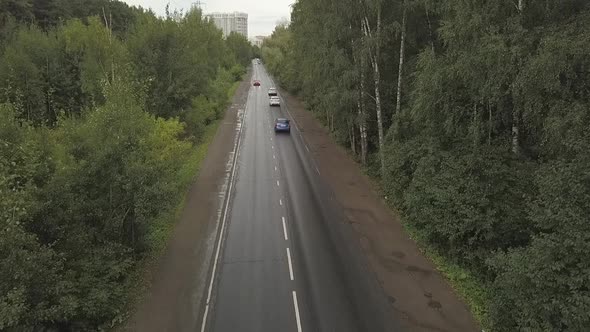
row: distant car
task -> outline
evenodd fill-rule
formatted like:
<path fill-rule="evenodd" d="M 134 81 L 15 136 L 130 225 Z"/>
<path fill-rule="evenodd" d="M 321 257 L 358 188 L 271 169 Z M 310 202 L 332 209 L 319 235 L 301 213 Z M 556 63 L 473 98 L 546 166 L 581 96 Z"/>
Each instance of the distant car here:
<path fill-rule="evenodd" d="M 276 88 L 272 87 L 270 89 L 269 87 L 268 94 L 270 96 L 276 96 L 278 95 L 277 90 Z"/>
<path fill-rule="evenodd" d="M 280 106 L 280 98 L 277 96 L 271 96 L 270 98 L 269 105 L 272 106 Z"/>
<path fill-rule="evenodd" d="M 253 82 L 253 86 L 260 86 L 261 84 L 262 83 L 258 80 L 256 80 Z"/>
<path fill-rule="evenodd" d="M 290 133 L 290 120 L 283 118 L 277 118 L 275 121 L 274 129 L 275 133 L 284 132 Z"/>

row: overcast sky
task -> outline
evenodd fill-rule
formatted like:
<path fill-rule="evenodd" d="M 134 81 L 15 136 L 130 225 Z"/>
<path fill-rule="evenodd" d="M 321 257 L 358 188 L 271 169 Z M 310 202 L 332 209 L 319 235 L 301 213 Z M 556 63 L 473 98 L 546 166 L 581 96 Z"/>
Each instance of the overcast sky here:
<path fill-rule="evenodd" d="M 236 11 L 248 13 L 249 33 L 250 37 L 258 35 L 270 35 L 274 29 L 277 21 L 286 18 L 288 19 L 290 15 L 290 6 L 296 0 L 201 0 L 203 3 L 202 7 L 205 13 L 214 12 L 232 12 Z M 150 8 L 159 15 L 163 15 L 165 11 L 165 6 L 169 1 L 171 9 L 188 9 L 196 0 L 122 0 L 131 5 L 138 5 L 146 8 Z"/>

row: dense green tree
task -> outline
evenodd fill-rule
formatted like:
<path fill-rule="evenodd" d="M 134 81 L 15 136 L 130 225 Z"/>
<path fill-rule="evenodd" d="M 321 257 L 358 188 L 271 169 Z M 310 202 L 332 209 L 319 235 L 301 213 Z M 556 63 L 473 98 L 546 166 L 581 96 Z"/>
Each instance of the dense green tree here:
<path fill-rule="evenodd" d="M 155 233 L 167 226 L 198 166 L 194 144 L 203 144 L 202 134 L 222 116 L 228 102 L 228 93 L 245 72 L 242 40 L 232 43 L 224 40 L 220 31 L 196 10 L 163 19 L 149 12 L 133 9 L 118 1 L 7 1 L 1 1 L 0 52 L 0 330 L 16 331 L 27 330 L 89 331 L 110 329 L 125 318 L 135 280 L 144 258 L 156 254 Z"/>
<path fill-rule="evenodd" d="M 226 39 L 226 43 L 228 48 L 236 55 L 236 62 L 244 66 L 248 66 L 250 62 L 254 56 L 254 50 L 252 44 L 248 41 L 246 37 L 236 32 L 232 32 Z"/>
<path fill-rule="evenodd" d="M 37 133 L 17 119 L 14 107 L 3 103 L 0 107 L 0 156 L 0 228 L 0 329 L 7 330 L 16 326 L 30 327 L 35 325 L 36 321 L 43 319 L 58 319 L 59 300 L 69 283 L 60 277 L 62 271 L 62 261 L 54 250 L 40 242 L 37 235 L 29 231 L 31 214 L 36 204 L 34 197 L 38 183 L 45 181 L 43 175 L 47 174 L 50 166 L 43 156 L 44 152 L 43 141 L 45 133 Z"/>
<path fill-rule="evenodd" d="M 310 111 L 314 112 L 340 141 L 348 146 L 373 175 L 379 178 L 386 195 L 428 245 L 475 274 L 482 286 L 490 290 L 489 317 L 482 323 L 497 331 L 584 331 L 589 324 L 589 272 L 584 253 L 588 251 L 588 192 L 587 174 L 589 143 L 587 134 L 589 107 L 587 58 L 590 8 L 584 0 L 550 1 L 506 0 L 481 2 L 413 0 L 380 1 L 374 0 L 300 0 L 294 6 L 289 27 L 279 26 L 262 48 L 262 55 L 269 69 L 284 86 L 301 96 Z"/>

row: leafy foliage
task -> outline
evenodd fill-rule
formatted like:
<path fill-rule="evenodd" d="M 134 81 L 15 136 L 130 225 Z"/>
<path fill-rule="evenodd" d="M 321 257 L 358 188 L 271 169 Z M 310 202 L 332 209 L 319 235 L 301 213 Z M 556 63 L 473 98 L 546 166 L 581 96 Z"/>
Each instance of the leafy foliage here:
<path fill-rule="evenodd" d="M 498 331 L 585 331 L 590 325 L 590 274 L 586 257 L 590 232 L 588 228 L 588 173 L 590 142 L 587 129 L 590 105 L 588 63 L 590 9 L 585 1 L 487 1 L 482 2 L 411 0 L 381 1 L 358 1 L 300 0 L 294 6 L 290 26 L 279 26 L 261 50 L 269 68 L 284 86 L 301 95 L 308 107 L 361 160 L 363 129 L 368 132 L 368 153 L 378 156 L 375 85 L 382 86 L 383 121 L 389 129 L 384 147 L 385 171 L 379 175 L 384 192 L 427 246 L 435 249 L 449 262 L 460 265 L 479 280 L 489 299 L 487 317 L 482 317 L 484 326 Z M 373 81 L 376 65 L 370 62 L 377 49 L 380 53 L 378 81 Z M 374 173 L 376 158 L 369 157 L 368 173 Z M 400 109 L 396 111 L 398 85 Z M 382 34 L 374 32 L 380 22 Z"/>
<path fill-rule="evenodd" d="M 181 200 L 193 175 L 186 172 L 197 169 L 203 153 L 194 147 L 202 145 L 227 106 L 229 93 L 245 71 L 247 54 L 241 40 L 225 40 L 212 24 L 203 20 L 199 11 L 162 19 L 140 9 L 133 9 L 118 1 L 2 1 L 0 52 L 0 250 L 0 330 L 67 330 L 77 331 L 110 329 L 124 318 L 134 275 L 143 261 L 161 247 L 162 230 Z"/>

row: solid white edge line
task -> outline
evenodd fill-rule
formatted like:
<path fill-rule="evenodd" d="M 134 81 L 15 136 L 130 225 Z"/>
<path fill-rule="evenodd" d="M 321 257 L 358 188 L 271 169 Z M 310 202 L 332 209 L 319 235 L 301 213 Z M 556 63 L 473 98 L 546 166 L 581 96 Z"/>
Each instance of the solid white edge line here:
<path fill-rule="evenodd" d="M 298 303 L 297 298 L 296 291 L 292 291 L 294 307 L 296 318 L 297 328 L 298 332 L 302 332 L 300 317 Z"/>
<path fill-rule="evenodd" d="M 315 166 L 315 169 L 318 174 L 321 174 L 317 166 Z"/>
<path fill-rule="evenodd" d="M 206 327 L 207 318 L 208 316 L 209 304 L 206 304 L 205 311 L 203 317 L 201 329 L 201 332 L 204 332 Z"/>
<path fill-rule="evenodd" d="M 238 159 L 240 148 L 242 130 L 244 126 L 246 112 L 251 93 L 249 92 L 244 109 L 240 125 L 240 129 L 238 133 L 238 138 L 234 149 L 232 171 L 229 181 L 228 195 L 226 201 L 224 213 L 222 219 L 222 224 L 217 245 L 213 268 L 211 274 L 205 310 L 202 323 L 201 332 L 204 332 L 206 328 L 209 305 L 211 298 L 214 280 L 215 280 L 216 271 L 218 263 L 220 251 L 223 239 L 223 235 L 225 228 L 229 204 L 231 200 L 232 189 L 235 176 L 236 166 Z"/>
<path fill-rule="evenodd" d="M 295 280 L 294 279 L 294 276 L 293 271 L 291 257 L 290 253 L 290 249 L 288 247 L 286 248 L 287 252 L 288 262 L 290 277 L 291 281 Z"/>
<path fill-rule="evenodd" d="M 284 235 L 285 240 L 288 240 L 288 235 L 286 227 L 286 222 L 285 217 L 282 217 L 282 223 L 283 227 Z"/>
<path fill-rule="evenodd" d="M 306 144 L 305 146 L 306 149 L 309 153 L 310 151 L 310 150 Z"/>

